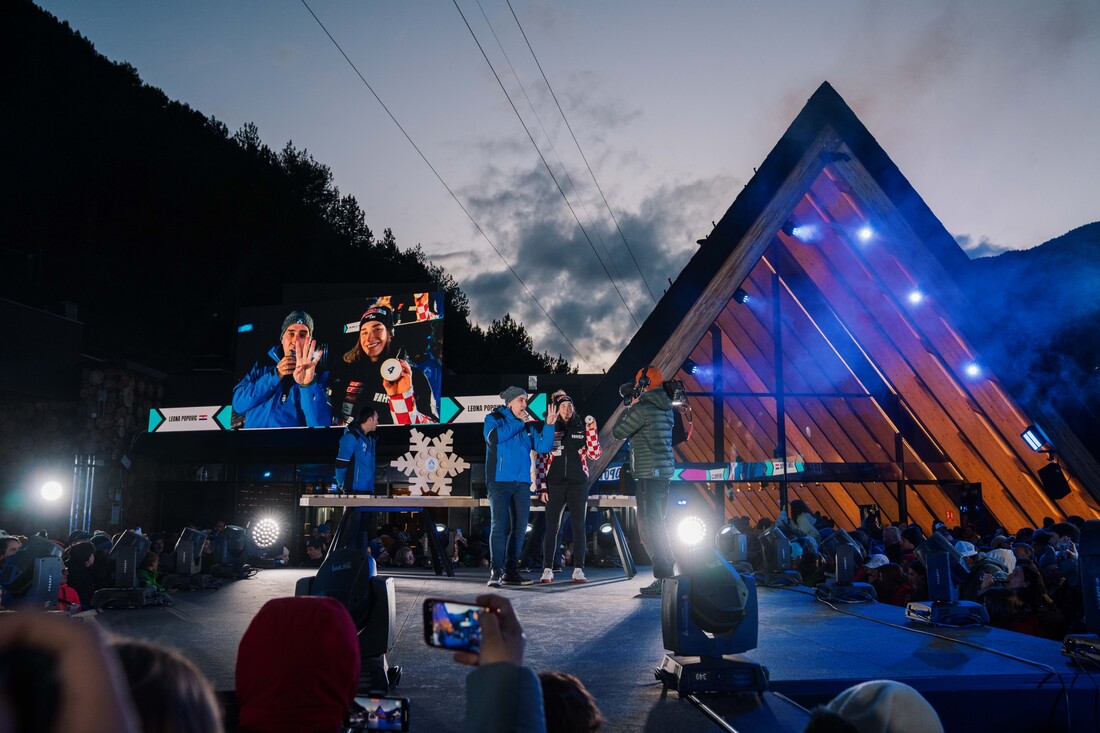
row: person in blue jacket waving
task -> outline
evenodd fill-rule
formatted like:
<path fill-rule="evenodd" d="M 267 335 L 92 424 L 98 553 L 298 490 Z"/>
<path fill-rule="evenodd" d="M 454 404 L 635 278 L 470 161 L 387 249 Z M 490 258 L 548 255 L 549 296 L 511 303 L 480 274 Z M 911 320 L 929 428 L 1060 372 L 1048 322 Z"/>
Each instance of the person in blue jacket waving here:
<path fill-rule="evenodd" d="M 374 433 L 378 425 L 378 412 L 371 404 L 360 407 L 356 421 L 350 422 L 340 440 L 335 466 L 335 476 L 338 489 L 344 493 L 359 493 L 374 494 L 375 461 L 377 437 Z"/>
<path fill-rule="evenodd" d="M 321 427 L 330 425 L 332 420 L 331 410 L 326 389 L 327 373 L 318 375 L 317 368 L 321 355 L 313 338 L 314 322 L 308 312 L 297 310 L 287 315 L 283 322 L 280 343 L 268 353 L 272 363 L 261 365 L 258 361 L 246 376 L 233 388 L 232 407 L 235 412 L 244 415 L 244 428 Z"/>
<path fill-rule="evenodd" d="M 491 515 L 490 540 L 490 578 L 487 585 L 498 588 L 501 584 L 520 585 L 530 582 L 518 571 L 517 559 L 520 555 L 530 510 L 531 452 L 546 453 L 553 447 L 554 427 L 558 414 L 556 405 L 549 405 L 545 422 L 538 420 L 527 409 L 528 395 L 522 388 L 511 386 L 499 395 L 505 404 L 489 413 L 484 420 L 483 433 L 487 448 L 485 469 L 487 489 Z"/>

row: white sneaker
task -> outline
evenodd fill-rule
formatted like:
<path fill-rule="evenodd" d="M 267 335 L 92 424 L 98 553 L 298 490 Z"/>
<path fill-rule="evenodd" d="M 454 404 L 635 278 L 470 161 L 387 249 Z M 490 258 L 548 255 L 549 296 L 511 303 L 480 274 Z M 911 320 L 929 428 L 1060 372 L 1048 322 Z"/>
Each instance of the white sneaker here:
<path fill-rule="evenodd" d="M 553 570 L 550 568 L 544 568 L 540 580 L 541 583 L 550 583 L 554 581 Z"/>
<path fill-rule="evenodd" d="M 587 582 L 583 569 L 579 567 L 573 569 L 572 582 L 577 583 L 583 583 Z"/>

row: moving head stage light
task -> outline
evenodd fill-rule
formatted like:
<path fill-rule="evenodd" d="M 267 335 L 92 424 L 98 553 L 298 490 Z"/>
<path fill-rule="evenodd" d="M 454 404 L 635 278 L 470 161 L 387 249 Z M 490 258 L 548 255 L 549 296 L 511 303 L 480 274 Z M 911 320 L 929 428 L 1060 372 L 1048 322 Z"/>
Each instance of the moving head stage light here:
<path fill-rule="evenodd" d="M 664 646 L 669 651 L 654 675 L 666 688 L 675 688 L 680 695 L 704 692 L 764 692 L 769 678 L 765 667 L 741 658 L 728 656 L 756 648 L 758 623 L 756 586 L 753 577 L 741 577 L 714 547 L 696 547 L 682 558 L 682 574 L 664 580 L 662 594 L 662 627 Z"/>
<path fill-rule="evenodd" d="M 715 538 L 715 545 L 721 554 L 734 568 L 740 574 L 754 574 L 754 569 L 749 561 L 748 544 L 748 536 L 741 532 L 731 521 L 720 528 Z"/>
<path fill-rule="evenodd" d="M 16 554 L 8 558 L 0 568 L 0 591 L 3 595 L 1 605 L 12 610 L 51 610 L 57 607 L 62 565 L 62 551 L 58 545 L 41 536 L 36 535 L 29 538 Z"/>
<path fill-rule="evenodd" d="M 133 530 L 126 530 L 113 545 L 108 556 L 115 563 L 114 582 L 115 587 L 98 589 L 93 595 L 92 606 L 98 610 L 108 608 L 130 608 L 156 604 L 163 605 L 170 602 L 168 596 L 151 587 L 142 586 L 139 576 L 140 562 L 151 546 L 151 540 Z"/>
<path fill-rule="evenodd" d="M 758 584 L 768 587 L 782 587 L 798 585 L 802 585 L 802 579 L 799 573 L 791 569 L 791 543 L 777 526 L 773 525 L 760 535 L 760 541 L 763 553 L 763 570 L 756 573 Z"/>
<path fill-rule="evenodd" d="M 835 556 L 835 580 L 818 584 L 815 589 L 815 596 L 820 600 L 828 602 L 851 603 L 865 603 L 877 600 L 877 593 L 871 584 L 855 581 L 856 557 L 863 557 L 863 548 L 843 530 L 837 530 L 828 536 L 822 543 L 822 549 Z"/>
<path fill-rule="evenodd" d="M 942 534 L 934 533 L 916 549 L 916 554 L 926 568 L 929 594 L 929 602 L 908 602 L 905 614 L 908 619 L 937 626 L 961 627 L 986 625 L 989 621 L 988 613 L 983 604 L 958 600 L 957 585 L 967 578 L 968 571 L 962 557 Z"/>
<path fill-rule="evenodd" d="M 231 579 L 242 579 L 250 577 L 256 573 L 255 569 L 246 563 L 247 531 L 238 525 L 227 525 L 224 530 L 215 537 L 212 543 L 213 563 L 211 570 L 213 577 Z"/>
<path fill-rule="evenodd" d="M 1087 633 L 1067 635 L 1064 639 L 1061 651 L 1065 655 L 1079 661 L 1085 661 L 1100 667 L 1100 520 L 1088 520 L 1081 528 L 1079 547 L 1079 562 L 1080 584 L 1083 596 L 1085 626 Z"/>
<path fill-rule="evenodd" d="M 187 527 L 183 529 L 172 553 L 175 573 L 165 575 L 162 585 L 167 588 L 180 589 L 193 589 L 197 590 L 220 587 L 220 583 L 210 574 L 201 573 L 202 552 L 208 536 L 207 532 Z"/>
<path fill-rule="evenodd" d="M 396 624 L 396 603 L 394 579 L 378 577 L 373 557 L 353 548 L 331 549 L 315 576 L 302 578 L 296 584 L 295 595 L 329 596 L 338 600 L 347 607 L 357 627 L 360 645 L 361 663 L 360 689 L 385 696 L 397 684 L 400 677 L 400 667 L 389 667 L 386 655 L 394 647 Z"/>

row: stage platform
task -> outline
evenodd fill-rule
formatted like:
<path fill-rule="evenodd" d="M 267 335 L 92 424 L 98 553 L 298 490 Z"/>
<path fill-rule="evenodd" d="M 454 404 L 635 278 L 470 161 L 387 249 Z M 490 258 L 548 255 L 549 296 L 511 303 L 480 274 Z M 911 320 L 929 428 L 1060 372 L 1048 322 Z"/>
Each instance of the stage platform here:
<path fill-rule="evenodd" d="M 637 577 L 627 580 L 619 569 L 588 569 L 589 583 L 572 585 L 566 572 L 555 583 L 503 588 L 499 592 L 511 598 L 527 631 L 527 662 L 538 670 L 561 670 L 576 674 L 595 696 L 605 716 L 607 731 L 801 731 L 808 717 L 806 710 L 857 681 L 880 678 L 899 679 L 923 691 L 940 713 L 947 730 L 965 733 L 1028 731 L 1089 731 L 1097 729 L 1100 675 L 1084 673 L 1059 653 L 1060 643 L 988 628 L 943 631 L 905 621 L 903 609 L 876 604 L 830 607 L 815 600 L 808 589 L 760 589 L 759 647 L 743 655 L 769 668 L 771 687 L 766 695 L 701 695 L 700 706 L 664 690 L 652 673 L 663 657 L 659 599 L 639 597 L 638 590 L 652 579 L 644 566 Z M 264 570 L 248 580 L 229 581 L 218 591 L 173 592 L 174 606 L 86 613 L 109 630 L 180 647 L 201 667 L 219 691 L 233 690 L 237 644 L 253 615 L 267 599 L 293 594 L 295 581 L 311 570 Z M 427 596 L 468 600 L 485 591 L 486 571 L 458 568 L 454 579 L 417 569 L 387 573 L 396 579 L 398 620 L 396 646 L 389 659 L 405 669 L 397 694 L 410 698 L 412 730 L 460 731 L 464 713 L 464 681 L 468 669 L 454 663 L 448 653 L 427 647 L 422 640 L 420 607 Z M 725 725 L 707 716 L 701 706 L 709 708 Z"/>

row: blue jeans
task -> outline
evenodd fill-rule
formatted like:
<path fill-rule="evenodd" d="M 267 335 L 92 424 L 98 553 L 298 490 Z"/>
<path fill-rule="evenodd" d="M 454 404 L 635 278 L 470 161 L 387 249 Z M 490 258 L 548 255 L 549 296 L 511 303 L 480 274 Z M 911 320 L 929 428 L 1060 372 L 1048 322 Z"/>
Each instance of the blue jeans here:
<path fill-rule="evenodd" d="M 491 567 L 500 570 L 516 565 L 521 552 L 530 511 L 530 484 L 523 482 L 490 482 L 487 486 L 491 515 L 490 542 L 490 559 Z"/>

